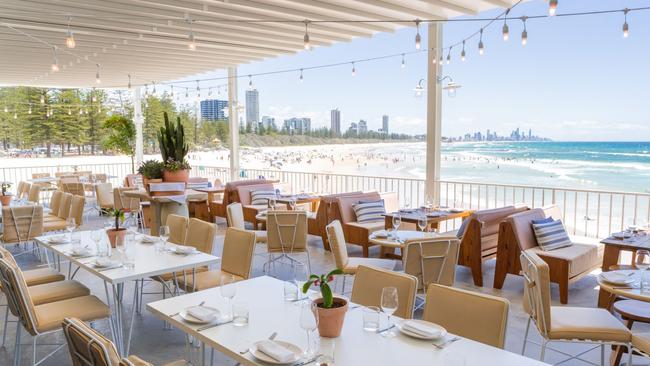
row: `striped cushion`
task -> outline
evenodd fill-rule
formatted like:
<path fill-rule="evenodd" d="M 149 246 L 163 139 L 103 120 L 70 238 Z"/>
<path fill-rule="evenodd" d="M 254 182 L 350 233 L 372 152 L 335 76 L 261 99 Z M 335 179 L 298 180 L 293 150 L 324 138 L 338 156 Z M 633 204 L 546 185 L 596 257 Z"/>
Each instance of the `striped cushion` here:
<path fill-rule="evenodd" d="M 384 220 L 383 215 L 386 213 L 384 205 L 384 200 L 378 200 L 376 201 L 370 201 L 360 202 L 354 205 L 353 206 L 357 220 L 360 223 L 377 221 Z"/>
<path fill-rule="evenodd" d="M 573 245 L 565 229 L 561 220 L 556 220 L 546 223 L 532 224 L 538 244 L 542 250 L 549 251 Z"/>
<path fill-rule="evenodd" d="M 276 198 L 276 192 L 273 190 L 255 190 L 257 191 L 252 191 L 250 192 L 251 196 L 251 204 L 254 205 L 268 205 L 268 200 L 272 198 Z"/>

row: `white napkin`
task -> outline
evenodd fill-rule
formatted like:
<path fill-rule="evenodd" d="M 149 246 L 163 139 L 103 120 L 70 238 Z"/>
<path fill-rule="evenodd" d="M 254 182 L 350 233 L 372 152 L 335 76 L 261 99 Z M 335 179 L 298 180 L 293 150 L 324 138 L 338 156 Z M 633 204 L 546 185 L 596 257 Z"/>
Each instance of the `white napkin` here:
<path fill-rule="evenodd" d="M 53 236 L 49 238 L 49 242 L 51 243 L 58 244 L 67 242 L 67 238 L 64 236 Z"/>
<path fill-rule="evenodd" d="M 608 282 L 615 283 L 625 283 L 629 281 L 632 281 L 631 276 L 627 276 L 629 272 L 610 271 L 608 272 L 602 272 L 601 275 L 604 280 Z"/>
<path fill-rule="evenodd" d="M 215 312 L 214 310 L 201 306 L 193 306 L 186 309 L 187 313 L 191 316 L 202 321 L 206 322 L 211 320 L 214 318 Z"/>
<path fill-rule="evenodd" d="M 388 236 L 388 232 L 385 230 L 380 230 L 373 232 L 373 236 L 376 238 L 386 238 Z"/>
<path fill-rule="evenodd" d="M 193 253 L 195 250 L 195 248 L 190 246 L 177 245 L 175 248 L 175 251 L 180 254 L 186 254 Z"/>
<path fill-rule="evenodd" d="M 141 242 L 146 243 L 153 243 L 157 241 L 157 238 L 145 235 L 141 238 Z"/>
<path fill-rule="evenodd" d="M 258 343 L 257 346 L 258 350 L 271 357 L 277 361 L 283 363 L 290 362 L 294 359 L 295 355 L 292 351 L 277 343 L 271 340 L 265 340 Z"/>
<path fill-rule="evenodd" d="M 438 327 L 432 324 L 431 325 L 420 322 L 410 321 L 412 320 L 407 320 L 402 323 L 402 328 L 412 333 L 425 337 L 429 337 L 433 338 L 441 336 L 441 329 Z"/>

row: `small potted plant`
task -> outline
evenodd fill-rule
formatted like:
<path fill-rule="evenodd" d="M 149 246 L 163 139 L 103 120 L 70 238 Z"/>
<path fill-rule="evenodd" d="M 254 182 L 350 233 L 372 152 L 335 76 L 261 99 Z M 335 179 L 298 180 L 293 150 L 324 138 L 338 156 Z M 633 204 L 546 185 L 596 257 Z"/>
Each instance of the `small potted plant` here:
<path fill-rule="evenodd" d="M 302 292 L 306 294 L 312 285 L 320 287 L 321 297 L 313 301 L 317 306 L 318 326 L 319 334 L 323 337 L 334 338 L 338 337 L 341 332 L 344 320 L 348 307 L 348 301 L 339 297 L 334 297 L 329 283 L 334 281 L 335 275 L 343 275 L 342 269 L 334 269 L 326 275 L 319 276 L 314 274 L 310 275 L 309 280 L 303 285 Z"/>
<path fill-rule="evenodd" d="M 160 161 L 151 159 L 143 162 L 138 169 L 138 173 L 143 176 L 143 183 L 145 188 L 149 193 L 149 183 L 159 183 L 163 181 L 163 171 L 165 168 L 165 164 Z"/>
<path fill-rule="evenodd" d="M 119 237 L 123 241 L 127 232 L 126 228 L 120 227 L 120 222 L 123 221 L 125 216 L 123 211 L 119 209 L 111 209 L 108 211 L 108 215 L 115 218 L 115 224 L 114 228 L 111 228 L 106 230 L 108 238 L 112 248 L 116 248 L 117 238 Z"/>
<path fill-rule="evenodd" d="M 4 206 L 9 206 L 11 202 L 12 198 L 12 194 L 7 190 L 11 187 L 11 183 L 7 182 L 3 182 L 1 185 L 2 194 L 0 197 L 0 203 Z"/>
<path fill-rule="evenodd" d="M 185 139 L 184 129 L 179 116 L 175 124 L 171 123 L 166 112 L 164 114 L 164 126 L 161 127 L 157 134 L 159 145 L 161 152 L 162 159 L 165 164 L 163 175 L 164 182 L 180 182 L 187 183 L 189 178 L 190 166 L 186 158 L 189 149 Z"/>

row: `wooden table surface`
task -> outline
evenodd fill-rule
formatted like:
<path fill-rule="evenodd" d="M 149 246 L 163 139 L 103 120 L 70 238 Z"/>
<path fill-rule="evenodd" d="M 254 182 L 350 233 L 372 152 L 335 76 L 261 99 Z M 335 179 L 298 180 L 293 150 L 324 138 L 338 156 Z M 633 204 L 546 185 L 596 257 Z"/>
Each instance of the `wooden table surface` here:
<path fill-rule="evenodd" d="M 472 214 L 473 210 L 465 210 L 458 212 L 454 212 L 443 210 L 438 210 L 427 212 L 423 209 L 406 210 L 402 210 L 399 212 L 402 222 L 412 223 L 416 224 L 416 230 L 420 230 L 417 224 L 422 215 L 426 215 L 427 219 L 427 228 L 438 229 L 440 223 L 444 221 L 467 217 Z M 396 212 L 394 212 L 385 214 L 385 229 L 392 229 L 392 220 Z"/>

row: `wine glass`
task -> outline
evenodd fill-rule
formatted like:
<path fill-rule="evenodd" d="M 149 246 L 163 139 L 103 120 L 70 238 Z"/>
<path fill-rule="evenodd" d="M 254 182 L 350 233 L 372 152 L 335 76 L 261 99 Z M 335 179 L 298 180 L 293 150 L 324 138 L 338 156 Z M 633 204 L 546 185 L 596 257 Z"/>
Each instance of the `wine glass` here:
<path fill-rule="evenodd" d="M 404 206 L 404 210 L 407 211 L 408 211 L 411 205 L 410 197 L 406 196 L 404 199 L 405 201 Z"/>
<path fill-rule="evenodd" d="M 424 215 L 420 215 L 422 216 L 419 216 L 417 224 L 420 230 L 420 231 L 424 232 L 426 229 L 428 225 L 428 221 L 426 216 Z"/>
<path fill-rule="evenodd" d="M 69 217 L 66 220 L 66 228 L 69 234 L 69 240 L 72 244 L 72 236 L 74 231 L 76 227 L 76 222 L 75 218 Z"/>
<path fill-rule="evenodd" d="M 401 224 L 401 216 L 399 212 L 397 212 L 393 214 L 392 219 L 392 224 L 395 238 L 397 239 L 397 231 L 399 228 Z"/>
<path fill-rule="evenodd" d="M 293 272 L 293 281 L 297 288 L 298 293 L 297 298 L 301 301 L 307 298 L 306 293 L 303 297 L 302 290 L 304 284 L 308 281 L 309 275 L 305 265 L 301 263 L 296 263 Z"/>
<path fill-rule="evenodd" d="M 432 206 L 433 205 L 432 200 L 430 195 L 426 195 L 425 200 L 425 207 L 427 210 L 431 210 Z"/>
<path fill-rule="evenodd" d="M 299 320 L 301 328 L 306 331 L 307 339 L 307 346 L 303 354 L 304 357 L 308 359 L 311 358 L 314 352 L 312 347 L 312 343 L 310 335 L 318 326 L 318 320 L 316 304 L 312 302 L 304 302 L 301 307 L 300 318 Z"/>
<path fill-rule="evenodd" d="M 236 281 L 234 276 L 229 274 L 223 274 L 220 279 L 220 292 L 222 297 L 228 299 L 228 306 L 230 309 L 230 314 L 229 319 L 233 318 L 232 317 L 232 299 L 235 297 L 237 288 L 235 283 Z"/>
<path fill-rule="evenodd" d="M 382 312 L 388 315 L 388 325 L 389 329 L 392 326 L 391 321 L 391 315 L 397 310 L 398 306 L 398 292 L 396 287 L 385 287 L 382 289 L 381 300 L 381 306 Z M 394 331 L 393 333 L 391 329 L 382 333 L 383 335 L 391 337 L 394 336 Z"/>
<path fill-rule="evenodd" d="M 167 247 L 167 242 L 170 236 L 170 230 L 169 226 L 165 225 L 164 225 L 160 227 L 159 232 L 159 237 L 160 237 L 162 241 L 162 245 L 158 248 L 158 251 L 165 251 Z"/>
<path fill-rule="evenodd" d="M 650 292 L 650 288 L 646 288 L 645 280 L 647 269 L 650 268 L 650 251 L 646 250 L 638 250 L 636 253 L 635 263 L 636 267 L 640 270 L 640 292 Z"/>
<path fill-rule="evenodd" d="M 289 203 L 291 210 L 295 210 L 296 206 L 296 201 L 293 199 L 292 198 L 289 202 Z"/>
<path fill-rule="evenodd" d="M 276 205 L 276 198 L 274 197 L 272 197 L 268 199 L 269 209 L 270 210 L 274 210 Z"/>

